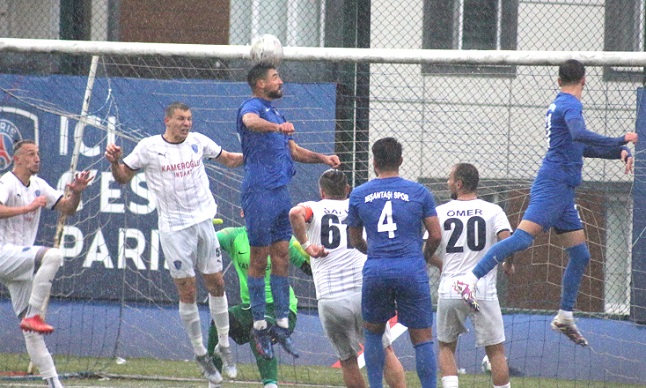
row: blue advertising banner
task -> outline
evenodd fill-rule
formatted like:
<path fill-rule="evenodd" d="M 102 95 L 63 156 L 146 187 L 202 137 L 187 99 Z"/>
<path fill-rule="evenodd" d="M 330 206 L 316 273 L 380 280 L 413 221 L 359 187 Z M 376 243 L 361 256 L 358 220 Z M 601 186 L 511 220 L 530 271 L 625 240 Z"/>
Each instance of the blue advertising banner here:
<path fill-rule="evenodd" d="M 141 137 L 164 133 L 164 108 L 172 102 L 181 101 L 191 106 L 193 115 L 193 130 L 207 135 L 227 150 L 239 152 L 241 148 L 235 126 L 237 108 L 250 94 L 249 86 L 245 83 L 198 80 L 160 80 L 99 77 L 95 80 L 86 128 L 81 142 L 78 170 L 90 170 L 95 177 L 93 182 L 83 194 L 83 201 L 77 214 L 67 219 L 61 247 L 65 253 L 65 263 L 54 282 L 53 295 L 69 298 L 168 302 L 177 300 L 175 288 L 168 273 L 160 247 L 154 198 L 149 193 L 142 172 L 131 183 L 121 186 L 113 180 L 108 163 L 103 156 L 106 145 L 112 142 L 122 146 L 126 156 Z M 39 145 L 41 156 L 41 177 L 62 191 L 70 177 L 69 171 L 76 129 L 88 78 L 76 76 L 55 76 L 41 77 L 0 75 L 0 173 L 10 171 L 14 141 L 33 138 Z M 284 116 L 295 125 L 297 132 L 294 137 L 297 143 L 315 151 L 329 154 L 334 152 L 336 86 L 332 84 L 286 84 L 284 97 L 275 104 Z M 238 226 L 243 224 L 239 211 L 242 168 L 229 169 L 215 162 L 204 161 L 211 180 L 211 189 L 219 206 L 218 216 L 225 220 L 225 226 Z M 298 164 L 297 173 L 290 186 L 293 203 L 318 198 L 317 179 L 326 166 Z M 58 217 L 58 212 L 43 210 L 36 244 L 52 246 Z M 227 287 L 230 294 L 237 294 L 235 287 Z M 313 295 L 313 289 L 303 289 L 304 293 Z"/>

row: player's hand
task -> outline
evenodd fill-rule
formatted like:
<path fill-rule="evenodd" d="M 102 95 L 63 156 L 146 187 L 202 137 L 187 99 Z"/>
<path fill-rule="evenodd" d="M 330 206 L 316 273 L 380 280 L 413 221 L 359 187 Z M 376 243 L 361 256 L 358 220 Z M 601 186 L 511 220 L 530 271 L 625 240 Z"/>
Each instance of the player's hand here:
<path fill-rule="evenodd" d="M 327 256 L 329 252 L 325 250 L 323 246 L 321 245 L 315 245 L 313 244 L 308 246 L 305 250 L 305 252 L 313 258 L 319 258 Z"/>
<path fill-rule="evenodd" d="M 65 185 L 69 190 L 76 194 L 79 194 L 86 189 L 90 182 L 94 177 L 90 175 L 90 171 L 83 171 L 75 175 L 75 179 L 69 184 Z"/>
<path fill-rule="evenodd" d="M 515 268 L 513 264 L 514 263 L 509 263 L 506 261 L 502 263 L 502 268 L 504 273 L 508 276 L 510 276 L 514 274 L 515 272 Z"/>
<path fill-rule="evenodd" d="M 108 161 L 112 164 L 118 164 L 118 162 L 122 155 L 122 151 L 121 147 L 114 144 L 109 144 L 106 148 L 104 155 Z"/>
<path fill-rule="evenodd" d="M 634 159 L 629 153 L 628 151 L 622 149 L 621 154 L 621 159 L 625 164 L 625 174 L 633 173 L 633 169 Z"/>
<path fill-rule="evenodd" d="M 628 143 L 629 142 L 636 144 L 638 140 L 638 134 L 634 132 L 628 132 L 624 137 L 624 141 Z"/>
<path fill-rule="evenodd" d="M 333 168 L 337 168 L 340 167 L 341 163 L 339 157 L 336 155 L 330 155 L 325 157 L 327 158 L 327 159 L 325 163 L 326 164 Z"/>
<path fill-rule="evenodd" d="M 43 195 L 39 195 L 41 196 L 36 197 L 29 206 L 30 210 L 30 212 L 33 211 L 37 210 L 37 209 L 46 207 L 47 203 L 47 198 Z"/>
<path fill-rule="evenodd" d="M 287 135 L 292 135 L 295 131 L 293 124 L 289 122 L 285 122 L 278 125 L 278 131 L 276 132 Z"/>

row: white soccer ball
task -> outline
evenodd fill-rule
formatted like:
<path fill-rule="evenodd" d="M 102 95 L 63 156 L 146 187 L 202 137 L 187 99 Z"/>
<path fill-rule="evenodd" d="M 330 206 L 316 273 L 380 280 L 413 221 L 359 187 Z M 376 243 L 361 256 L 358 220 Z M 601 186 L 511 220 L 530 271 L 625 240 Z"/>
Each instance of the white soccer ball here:
<path fill-rule="evenodd" d="M 281 42 L 276 36 L 269 34 L 265 34 L 256 37 L 252 40 L 250 53 L 252 64 L 256 65 L 260 64 L 273 66 L 274 67 L 278 67 L 282 61 L 283 57 L 283 48 Z"/>
<path fill-rule="evenodd" d="M 481 368 L 482 372 L 487 374 L 491 374 L 491 364 L 489 360 L 487 355 L 485 355 L 481 363 Z"/>

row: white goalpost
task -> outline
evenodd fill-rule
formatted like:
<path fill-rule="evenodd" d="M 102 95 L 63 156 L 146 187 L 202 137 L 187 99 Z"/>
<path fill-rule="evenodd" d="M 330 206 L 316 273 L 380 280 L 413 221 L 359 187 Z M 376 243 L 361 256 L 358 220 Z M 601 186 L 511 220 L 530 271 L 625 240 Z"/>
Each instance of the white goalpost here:
<path fill-rule="evenodd" d="M 250 46 L 233 46 L 16 39 L 0 38 L 0 50 L 7 59 L 0 66 L 0 129 L 13 128 L 23 136 L 39 136 L 46 180 L 61 184 L 77 170 L 91 170 L 95 181 L 83 195 L 83 209 L 68 219 L 43 218 L 39 242 L 54 241 L 65 253 L 65 263 L 54 282 L 48 317 L 58 329 L 47 341 L 61 373 L 101 373 L 115 360 L 143 359 L 152 367 L 156 362 L 189 359 L 192 355 L 176 312 L 177 297 L 159 241 L 155 203 L 141 173 L 126 187 L 115 183 L 103 155 L 107 142 L 117 142 L 128 154 L 140 138 L 163 132 L 163 110 L 170 102 L 181 101 L 192 107 L 194 130 L 205 134 L 230 151 L 241 150 L 236 130 L 236 108 L 251 94 L 246 83 Z M 586 64 L 587 82 L 583 98 L 587 128 L 608 137 L 646 129 L 641 88 L 646 60 L 645 52 L 367 49 L 284 47 L 284 60 L 280 67 L 285 93 L 275 104 L 284 116 L 295 124 L 297 144 L 320 152 L 338 154 L 354 186 L 374 177 L 369 154 L 370 144 L 383 136 L 394 136 L 405 146 L 401 176 L 427 185 L 440 205 L 450 198 L 445 184 L 450 168 L 457 162 L 475 163 L 481 174 L 479 196 L 502 205 L 515 228 L 527 205 L 529 189 L 545 151 L 544 114 L 557 92 L 557 65 L 572 57 Z M 640 142 L 632 150 L 636 160 L 635 175 L 626 175 L 619 160 L 586 160 L 576 198 L 592 256 L 582 284 L 574 315 L 590 343 L 588 348 L 575 347 L 565 337 L 550 330 L 549 323 L 559 303 L 562 273 L 568 261 L 555 232 L 541 234 L 532 247 L 516 257 L 517 273 L 514 277 L 499 276 L 499 295 L 504 312 L 507 354 L 515 386 L 556 386 L 575 379 L 577 386 L 640 386 L 646 378 L 644 322 L 646 313 L 646 269 L 641 263 L 641 219 L 646 216 L 646 205 L 640 202 L 646 190 Z M 294 337 L 302 357 L 296 361 L 280 354 L 280 379 L 299 385 L 343 386 L 340 371 L 330 368 L 337 360 L 319 325 L 313 281 L 295 269 L 289 278 L 299 300 L 299 315 Z M 239 210 L 242 169 L 230 170 L 205 161 L 221 222 L 215 228 L 244 225 Z M 459 381 L 463 387 L 489 386 L 490 376 L 481 371 L 483 352 L 470 332 L 458 345 L 458 367 L 466 373 Z M 293 203 L 318 199 L 317 178 L 325 167 L 300 164 L 290 188 Z M 15 330 L 0 331 L 0 370 L 22 371 L 26 364 Z M 234 345 L 236 360 L 250 369 L 241 369 L 240 380 L 256 380 L 255 362 L 248 345 Z M 414 370 L 414 352 L 405 333 L 394 342 L 394 349 L 407 370 Z M 234 270 L 225 274 L 230 305 L 239 303 L 238 280 Z M 434 305 L 439 273 L 430 269 Z M 0 287 L 0 309 L 8 305 L 7 291 Z M 209 322 L 207 305 L 200 305 L 202 322 Z M 79 67 L 67 67 L 71 57 Z M 197 300 L 205 300 L 202 286 Z"/>

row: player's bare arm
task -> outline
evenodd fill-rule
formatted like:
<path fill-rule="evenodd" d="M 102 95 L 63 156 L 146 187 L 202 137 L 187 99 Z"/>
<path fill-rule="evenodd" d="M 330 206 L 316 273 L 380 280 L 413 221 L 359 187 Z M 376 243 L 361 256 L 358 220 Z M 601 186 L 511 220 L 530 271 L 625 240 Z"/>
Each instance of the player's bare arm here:
<path fill-rule="evenodd" d="M 312 210 L 308 207 L 302 204 L 298 204 L 291 209 L 289 215 L 294 237 L 296 238 L 305 252 L 311 257 L 318 258 L 327 256 L 329 254 L 322 245 L 310 244 L 307 236 L 305 223 L 312 219 Z"/>
<path fill-rule="evenodd" d="M 438 218 L 437 216 L 433 216 L 424 218 L 423 222 L 425 227 L 428 232 L 428 237 L 424 246 L 424 255 L 425 259 L 429 264 L 433 261 L 432 257 L 435 253 L 441 242 L 442 233 Z"/>
<path fill-rule="evenodd" d="M 220 154 L 215 160 L 227 167 L 233 168 L 241 166 L 243 163 L 243 154 L 241 153 L 228 152 L 228 151 L 223 150 Z"/>
<path fill-rule="evenodd" d="M 242 116 L 242 121 L 245 126 L 250 130 L 256 132 L 276 132 L 284 134 L 289 135 L 293 134 L 295 130 L 293 124 L 289 122 L 279 124 L 271 122 L 267 120 L 260 118 L 257 114 L 253 113 L 248 113 Z"/>
<path fill-rule="evenodd" d="M 73 215 L 78 207 L 81 198 L 81 194 L 87 187 L 94 177 L 90 175 L 90 171 L 84 171 L 77 174 L 72 182 L 66 185 L 67 189 L 67 194 L 55 205 L 55 209 L 65 215 Z"/>
<path fill-rule="evenodd" d="M 367 255 L 367 242 L 363 236 L 363 227 L 348 227 L 348 236 L 350 240 L 351 245 L 361 252 Z"/>
<path fill-rule="evenodd" d="M 104 155 L 111 165 L 111 171 L 114 178 L 118 183 L 123 184 L 128 183 L 134 176 L 137 173 L 124 164 L 118 163 L 123 153 L 121 147 L 117 146 L 114 144 L 109 144 L 106 148 Z"/>
<path fill-rule="evenodd" d="M 333 168 L 337 168 L 341 165 L 340 160 L 337 155 L 325 155 L 320 153 L 314 152 L 299 146 L 292 140 L 289 141 L 290 151 L 293 159 L 298 162 L 303 163 L 320 163 L 325 164 Z"/>
<path fill-rule="evenodd" d="M 0 219 L 13 217 L 19 215 L 29 213 L 46 206 L 47 200 L 45 196 L 42 195 L 37 197 L 27 206 L 14 207 L 6 206 L 0 203 Z"/>

